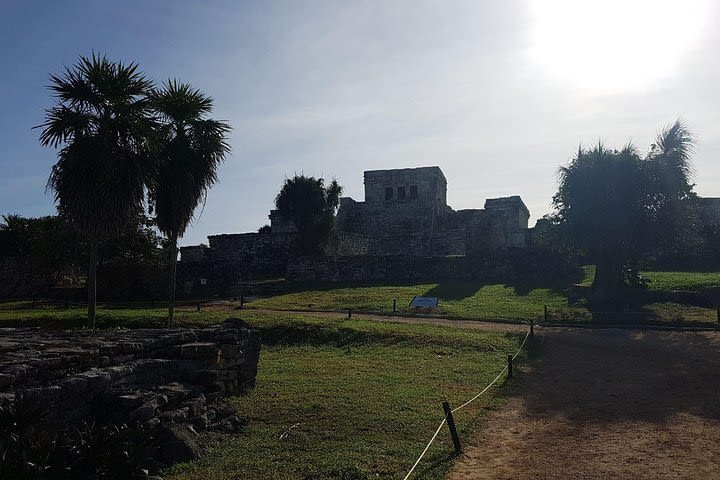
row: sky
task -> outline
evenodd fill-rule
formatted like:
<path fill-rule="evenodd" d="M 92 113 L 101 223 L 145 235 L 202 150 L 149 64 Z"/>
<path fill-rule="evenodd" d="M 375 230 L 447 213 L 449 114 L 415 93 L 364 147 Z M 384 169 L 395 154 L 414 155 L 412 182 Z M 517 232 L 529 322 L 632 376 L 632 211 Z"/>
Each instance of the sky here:
<path fill-rule="evenodd" d="M 264 224 L 284 179 L 298 173 L 339 180 L 346 196 L 363 200 L 363 170 L 439 165 L 448 179 L 448 203 L 454 208 L 482 208 L 486 198 L 519 194 L 531 211 L 531 222 L 552 210 L 551 199 L 557 188 L 557 167 L 568 162 L 579 146 L 601 141 L 618 148 L 631 141 L 646 152 L 660 128 L 682 117 L 698 138 L 694 158 L 696 192 L 703 196 L 720 196 L 720 6 L 711 0 L 667 0 L 347 1 L 71 1 L 0 0 L 0 100 L 0 214 L 45 215 L 55 213 L 53 195 L 44 188 L 58 152 L 40 146 L 36 129 L 53 100 L 47 88 L 50 76 L 94 51 L 112 59 L 137 62 L 146 74 L 159 82 L 177 77 L 215 98 L 214 118 L 230 122 L 232 153 L 220 169 L 220 179 L 180 243 L 185 246 L 207 241 L 206 235 L 255 231 Z"/>

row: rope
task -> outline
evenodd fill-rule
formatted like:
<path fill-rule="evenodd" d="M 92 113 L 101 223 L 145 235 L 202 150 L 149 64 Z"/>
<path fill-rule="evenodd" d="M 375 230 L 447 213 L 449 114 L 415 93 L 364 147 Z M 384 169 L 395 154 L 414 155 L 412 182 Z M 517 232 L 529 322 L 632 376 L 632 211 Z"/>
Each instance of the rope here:
<path fill-rule="evenodd" d="M 439 425 L 436 431 L 426 446 L 423 451 L 410 470 L 404 478 L 404 480 L 408 480 L 408 479 L 415 469 L 439 433 L 446 421 L 447 417 L 445 417 Z"/>
<path fill-rule="evenodd" d="M 447 419 L 447 415 L 441 422 L 434 434 L 416 461 L 403 480 L 408 480 L 411 475 L 430 447 L 435 440 Z M 482 395 L 496 383 L 509 367 L 506 365 L 495 378 L 485 388 L 472 398 L 461 405 L 451 410 L 451 414 L 465 407 L 474 401 Z M 516 353 L 512 357 L 513 361 L 517 357 L 522 350 L 530 334 L 530 330 L 529 329 Z"/>

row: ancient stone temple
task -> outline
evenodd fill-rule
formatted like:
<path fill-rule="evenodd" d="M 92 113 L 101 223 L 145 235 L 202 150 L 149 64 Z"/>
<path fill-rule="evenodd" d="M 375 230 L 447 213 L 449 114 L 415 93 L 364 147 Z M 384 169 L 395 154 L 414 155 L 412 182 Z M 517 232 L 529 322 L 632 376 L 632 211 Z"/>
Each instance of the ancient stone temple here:
<path fill-rule="evenodd" d="M 341 236 L 351 234 L 361 236 L 366 242 L 366 250 L 361 252 L 345 252 L 341 241 L 339 254 L 400 255 L 444 256 L 451 255 L 464 255 L 477 251 L 488 251 L 507 248 L 525 248 L 527 240 L 529 212 L 519 195 L 485 200 L 485 209 L 453 210 L 447 203 L 447 181 L 439 166 L 414 168 L 368 171 L 364 174 L 365 202 L 358 202 L 351 198 L 342 198 L 338 214 L 336 227 Z"/>
<path fill-rule="evenodd" d="M 455 210 L 447 204 L 447 180 L 439 166 L 364 171 L 365 201 L 358 201 L 349 197 L 341 198 L 337 218 L 336 237 L 324 260 L 299 258 L 294 246 L 295 228 L 274 210 L 269 213 L 270 228 L 257 233 L 209 235 L 209 246 L 181 247 L 180 289 L 187 293 L 203 294 L 219 284 L 230 285 L 241 280 L 286 277 L 300 279 L 322 278 L 343 279 L 369 279 L 368 270 L 378 271 L 369 265 L 390 265 L 391 260 L 396 262 L 398 271 L 411 270 L 408 275 L 421 268 L 413 259 L 428 259 L 452 274 L 458 268 L 445 265 L 449 257 L 501 257 L 509 251 L 522 251 L 527 247 L 529 238 L 529 212 L 519 195 L 485 200 L 484 208 Z M 339 261 L 349 266 L 344 270 L 336 266 Z M 383 266 L 381 276 L 387 277 L 387 267 Z"/>

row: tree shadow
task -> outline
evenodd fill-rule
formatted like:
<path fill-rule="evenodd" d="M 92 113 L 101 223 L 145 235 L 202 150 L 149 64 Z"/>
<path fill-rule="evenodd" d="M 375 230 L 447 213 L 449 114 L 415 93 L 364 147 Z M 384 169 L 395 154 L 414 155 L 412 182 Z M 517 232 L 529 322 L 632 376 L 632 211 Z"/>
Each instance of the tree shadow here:
<path fill-rule="evenodd" d="M 661 424 L 677 414 L 691 414 L 705 418 L 720 419 L 720 404 L 717 400 L 717 383 L 712 381 L 720 370 L 720 334 L 713 332 L 673 332 L 603 329 L 579 331 L 549 331 L 543 333 L 545 354 L 536 361 L 532 374 L 527 376 L 522 391 L 529 417 L 559 417 L 575 426 L 605 422 L 609 424 L 626 420 L 640 420 Z"/>

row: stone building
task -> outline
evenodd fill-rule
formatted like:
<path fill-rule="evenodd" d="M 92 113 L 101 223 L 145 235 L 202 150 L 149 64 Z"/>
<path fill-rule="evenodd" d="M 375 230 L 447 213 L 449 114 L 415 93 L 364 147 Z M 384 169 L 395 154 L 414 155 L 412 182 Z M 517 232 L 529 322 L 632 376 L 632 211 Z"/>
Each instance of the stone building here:
<path fill-rule="evenodd" d="M 365 201 L 357 201 L 348 197 L 341 198 L 337 218 L 336 238 L 327 254 L 327 259 L 345 258 L 352 266 L 389 263 L 388 257 L 438 258 L 432 264 L 439 264 L 448 256 L 498 256 L 509 250 L 523 249 L 527 246 L 529 211 L 519 196 L 487 199 L 483 209 L 453 210 L 447 203 L 447 181 L 439 166 L 428 167 L 364 171 Z M 249 280 L 285 277 L 288 272 L 308 271 L 307 267 L 293 269 L 291 264 L 307 265 L 308 259 L 299 260 L 294 244 L 295 226 L 281 217 L 275 209 L 269 213 L 270 229 L 255 233 L 209 235 L 209 246 L 181 247 L 180 289 L 187 293 L 199 293 L 218 285 L 232 285 Z M 412 265 L 406 261 L 395 261 L 396 265 Z M 316 259 L 309 262 L 315 266 L 321 261 Z M 363 278 L 363 273 L 352 278 Z"/>
<path fill-rule="evenodd" d="M 360 254 L 377 255 L 409 255 L 432 256 L 464 255 L 481 251 L 490 251 L 508 248 L 525 248 L 527 240 L 529 212 L 519 195 L 485 200 L 484 209 L 453 210 L 447 203 L 447 181 L 439 166 L 369 171 L 364 173 L 365 196 L 364 203 L 348 197 L 342 198 L 337 218 L 337 229 L 340 235 L 353 234 L 366 238 L 367 252 L 347 252 L 339 248 L 338 255 Z"/>

